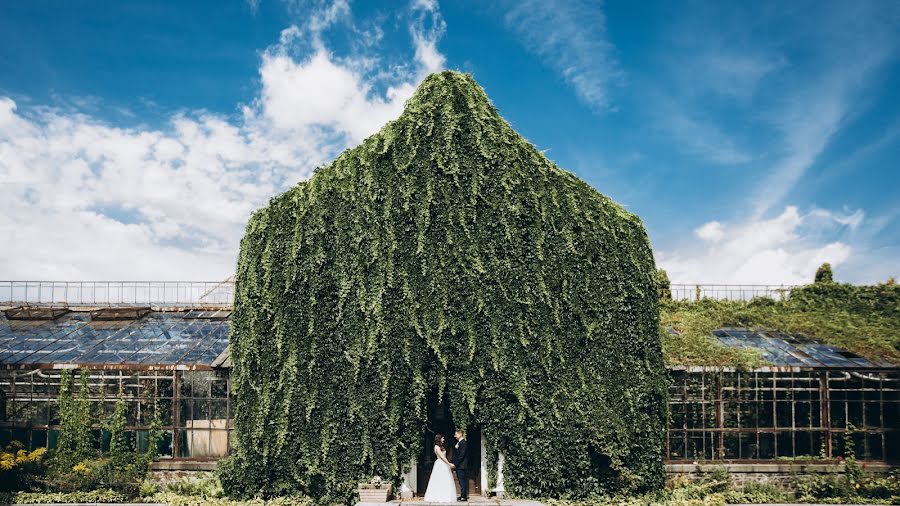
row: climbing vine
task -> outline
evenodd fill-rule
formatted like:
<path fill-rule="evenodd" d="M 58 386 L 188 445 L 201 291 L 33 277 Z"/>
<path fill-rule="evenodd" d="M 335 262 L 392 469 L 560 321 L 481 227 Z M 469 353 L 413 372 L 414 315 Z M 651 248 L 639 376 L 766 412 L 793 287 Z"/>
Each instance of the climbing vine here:
<path fill-rule="evenodd" d="M 254 214 L 241 241 L 231 342 L 236 438 L 233 458 L 222 465 L 223 486 L 234 496 L 298 493 L 348 502 L 358 481 L 373 474 L 398 479 L 421 449 L 428 395 L 447 396 L 454 425 L 481 427 L 491 456 L 504 453 L 506 489 L 520 495 L 555 496 L 652 489 L 663 485 L 662 445 L 665 432 L 665 375 L 660 344 L 656 271 L 646 231 L 639 219 L 568 172 L 559 169 L 505 122 L 470 75 L 446 72 L 426 77 L 400 117 Z"/>
<path fill-rule="evenodd" d="M 60 428 L 53 460 L 57 467 L 65 469 L 82 460 L 90 458 L 96 455 L 94 438 L 91 433 L 91 419 L 88 382 L 89 378 L 89 370 L 81 370 L 79 387 L 76 396 L 74 390 L 73 379 L 71 370 L 65 369 L 61 372 L 60 381 L 59 408 Z"/>
<path fill-rule="evenodd" d="M 114 410 L 110 418 L 104 426 L 109 433 L 109 449 L 107 456 L 111 461 L 121 466 L 134 456 L 134 447 L 126 432 L 127 426 L 127 416 L 126 418 L 127 405 L 124 399 L 124 393 L 121 386 L 117 400 L 114 406 Z"/>

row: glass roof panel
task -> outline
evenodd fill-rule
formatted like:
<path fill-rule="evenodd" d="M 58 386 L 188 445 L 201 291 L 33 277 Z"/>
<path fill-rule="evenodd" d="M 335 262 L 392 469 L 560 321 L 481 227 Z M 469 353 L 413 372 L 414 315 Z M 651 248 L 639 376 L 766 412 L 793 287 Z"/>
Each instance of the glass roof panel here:
<path fill-rule="evenodd" d="M 230 330 L 230 320 L 216 318 L 223 313 L 206 309 L 187 312 L 153 312 L 137 320 L 92 321 L 89 312 L 72 312 L 50 321 L 10 321 L 0 312 L 0 364 L 62 364 L 209 365 L 227 348 Z M 817 342 L 803 335 L 774 331 L 761 331 L 745 328 L 721 328 L 713 331 L 713 335 L 726 347 L 759 349 L 764 360 L 775 366 L 792 366 L 826 368 L 886 367 L 891 364 L 873 362 L 836 347 Z"/>
<path fill-rule="evenodd" d="M 184 319 L 184 312 L 156 312 L 139 319 L 103 321 L 92 320 L 90 313 L 72 312 L 54 321 L 10 321 L 0 312 L 0 364 L 47 364 L 172 365 L 176 364 L 209 365 L 227 347 L 230 322 L 225 319 Z"/>
<path fill-rule="evenodd" d="M 751 347 L 760 350 L 762 359 L 776 366 L 793 366 L 827 368 L 872 367 L 882 367 L 891 365 L 882 363 L 877 364 L 836 347 L 820 343 L 806 336 L 775 331 L 760 331 L 744 328 L 721 328 L 713 331 L 713 335 L 723 344 L 730 347 L 741 348 Z"/>

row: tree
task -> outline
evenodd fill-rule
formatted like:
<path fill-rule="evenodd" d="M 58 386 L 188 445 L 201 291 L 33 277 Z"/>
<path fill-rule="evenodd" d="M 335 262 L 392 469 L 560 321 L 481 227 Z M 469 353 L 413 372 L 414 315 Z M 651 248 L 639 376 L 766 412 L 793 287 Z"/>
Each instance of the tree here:
<path fill-rule="evenodd" d="M 833 274 L 832 269 L 830 263 L 825 262 L 817 270 L 815 274 L 815 283 L 829 283 L 833 282 Z"/>
<path fill-rule="evenodd" d="M 669 278 L 666 271 L 660 267 L 657 271 L 656 279 L 658 287 L 659 295 L 661 300 L 672 300 L 671 285 Z"/>

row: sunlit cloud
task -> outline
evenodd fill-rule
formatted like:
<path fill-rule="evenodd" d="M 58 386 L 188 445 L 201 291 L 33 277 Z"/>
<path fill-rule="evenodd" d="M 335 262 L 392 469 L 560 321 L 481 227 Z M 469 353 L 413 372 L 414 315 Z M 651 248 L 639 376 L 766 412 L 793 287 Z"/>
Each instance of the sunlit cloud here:
<path fill-rule="evenodd" d="M 397 71 L 377 74 L 366 70 L 380 65 L 368 55 L 334 55 L 318 35 L 349 12 L 346 2 L 337 1 L 312 14 L 310 24 L 284 29 L 277 43 L 263 51 L 259 70 L 261 86 L 257 99 L 240 107 L 242 113 L 237 119 L 205 111 L 173 113 L 161 128 L 121 127 L 77 111 L 42 106 L 22 108 L 11 98 L 0 97 L 0 235 L 6 240 L 0 252 L 0 279 L 223 279 L 233 273 L 239 241 L 250 213 L 347 147 L 376 132 L 385 122 L 396 117 L 420 80 L 444 63 L 437 44 L 445 28 L 436 4 L 412 6 L 407 17 L 411 35 L 410 62 Z M 314 42 L 306 53 L 300 40 Z M 384 67 L 398 67 L 390 62 L 380 62 Z"/>

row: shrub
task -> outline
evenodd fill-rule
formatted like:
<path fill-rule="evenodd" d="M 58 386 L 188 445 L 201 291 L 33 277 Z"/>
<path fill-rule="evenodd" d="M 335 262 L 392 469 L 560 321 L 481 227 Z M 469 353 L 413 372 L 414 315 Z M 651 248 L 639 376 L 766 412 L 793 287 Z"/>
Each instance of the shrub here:
<path fill-rule="evenodd" d="M 156 494 L 160 492 L 160 487 L 155 483 L 149 480 L 145 479 L 141 484 L 139 490 L 139 496 L 143 498 L 144 497 L 148 497 Z"/>
<path fill-rule="evenodd" d="M 844 432 L 844 472 L 840 474 L 812 476 L 808 475 L 802 475 L 795 478 L 795 487 L 802 502 L 885 502 L 893 504 L 900 504 L 900 475 L 896 470 L 887 476 L 877 475 L 866 475 L 856 459 L 853 438 L 855 428 L 852 424 L 848 424 L 848 430 Z"/>
<path fill-rule="evenodd" d="M 0 502 L 0 504 L 63 504 L 70 503 L 118 503 L 127 502 L 130 498 L 118 492 L 108 489 L 97 489 L 99 490 L 68 492 L 21 492 L 9 495 L 5 498 L 0 498 L 1 499 L 9 502 Z"/>
<path fill-rule="evenodd" d="M 46 448 L 38 448 L 30 452 L 24 449 L 24 445 L 18 441 L 14 441 L 0 452 L 0 491 L 27 491 L 38 487 L 45 472 L 44 458 L 46 453 Z"/>
<path fill-rule="evenodd" d="M 197 496 L 209 498 L 219 498 L 224 497 L 224 493 L 221 482 L 215 474 L 211 473 L 202 473 L 198 476 L 194 477 L 184 477 L 166 486 L 167 491 L 186 496 Z"/>
<path fill-rule="evenodd" d="M 165 504 L 169 506 L 313 506 L 316 504 L 311 498 L 304 496 L 278 496 L 267 499 L 255 498 L 244 500 L 236 500 L 225 498 L 218 498 L 206 497 L 198 495 L 182 495 L 172 492 L 162 492 L 149 497 L 144 498 L 144 502 Z"/>
<path fill-rule="evenodd" d="M 111 489 L 128 497 L 136 497 L 139 493 L 141 485 L 146 475 L 147 467 L 146 463 L 137 459 L 114 461 L 108 458 L 96 458 L 81 461 L 68 470 L 56 469 L 48 475 L 47 484 L 51 490 L 63 492 L 81 492 L 103 489 Z"/>
<path fill-rule="evenodd" d="M 725 492 L 725 499 L 728 504 L 752 504 L 783 503 L 792 502 L 794 498 L 793 495 L 783 488 L 776 485 L 765 483 L 750 482 L 740 487 L 734 488 Z"/>
<path fill-rule="evenodd" d="M 661 268 L 657 270 L 656 278 L 660 297 L 661 300 L 672 300 L 671 283 L 668 276 L 666 271 Z"/>
<path fill-rule="evenodd" d="M 884 476 L 871 477 L 862 481 L 858 490 L 858 494 L 863 497 L 870 498 L 894 500 L 893 504 L 898 504 L 898 499 L 900 499 L 900 471 L 896 470 L 888 475 Z"/>

